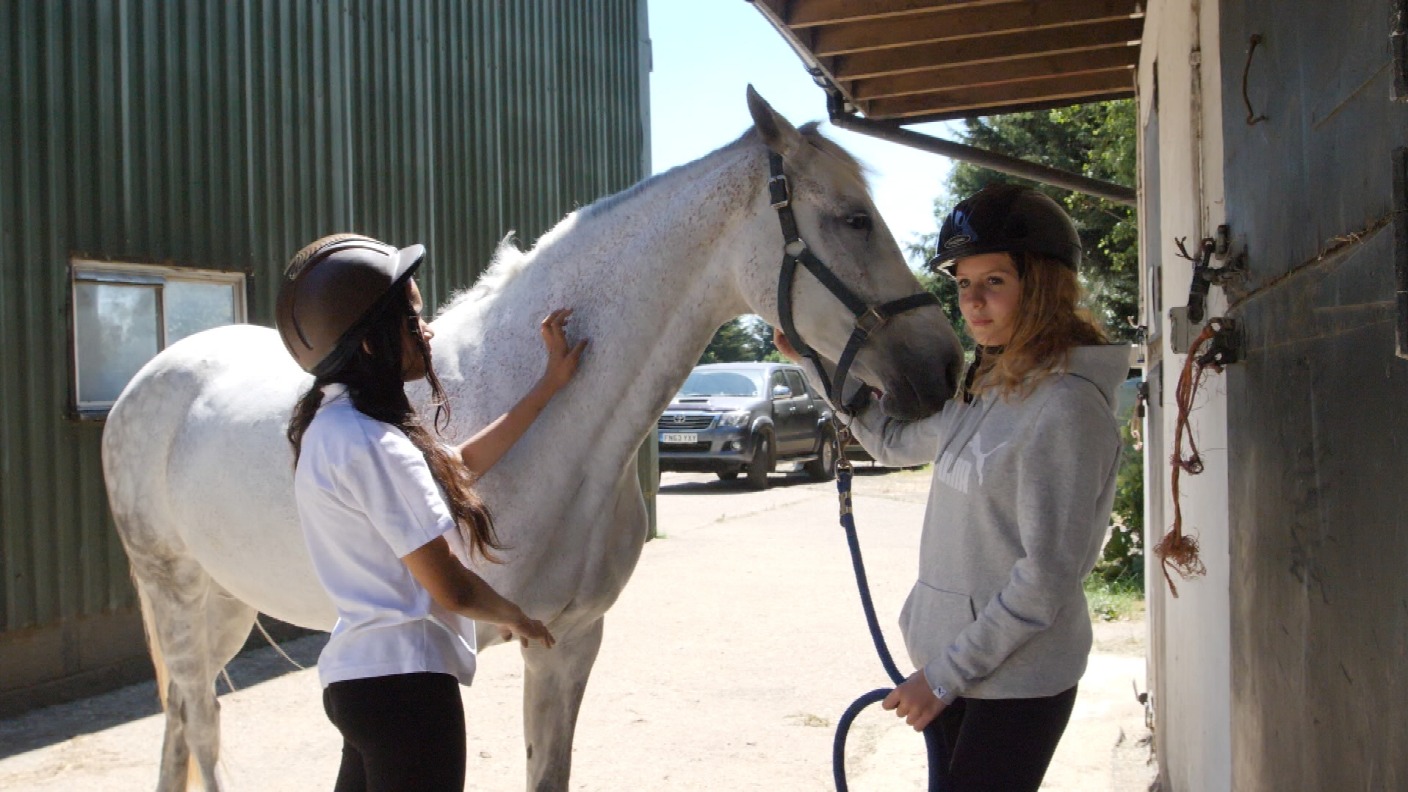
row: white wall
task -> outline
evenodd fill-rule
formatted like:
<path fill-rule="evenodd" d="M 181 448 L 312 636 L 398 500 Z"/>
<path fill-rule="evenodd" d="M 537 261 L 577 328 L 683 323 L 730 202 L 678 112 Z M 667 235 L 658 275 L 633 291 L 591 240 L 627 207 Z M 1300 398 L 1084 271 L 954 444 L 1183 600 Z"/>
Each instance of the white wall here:
<path fill-rule="evenodd" d="M 1139 75 L 1141 133 L 1148 123 L 1155 95 L 1155 71 L 1157 63 L 1158 151 L 1143 151 L 1142 183 L 1150 167 L 1158 167 L 1158 195 L 1141 194 L 1141 226 L 1156 211 L 1161 238 L 1140 240 L 1145 261 L 1161 261 L 1161 276 L 1145 288 L 1161 290 L 1163 311 L 1152 331 L 1150 358 L 1163 360 L 1163 388 L 1149 397 L 1159 401 L 1158 424 L 1145 430 L 1161 433 L 1163 459 L 1149 459 L 1146 488 L 1161 487 L 1163 509 L 1146 522 L 1150 549 L 1172 524 L 1173 508 L 1168 460 L 1174 450 L 1175 390 L 1185 356 L 1172 353 L 1167 309 L 1186 305 L 1192 266 L 1176 256 L 1175 237 L 1186 237 L 1190 252 L 1222 222 L 1221 87 L 1217 0 L 1152 0 L 1147 11 Z M 1170 792 L 1220 792 L 1231 789 L 1230 631 L 1227 442 L 1225 383 L 1220 375 L 1209 373 L 1204 390 L 1197 395 L 1191 426 L 1206 468 L 1197 477 L 1184 473 L 1180 482 L 1184 532 L 1198 537 L 1207 576 L 1186 581 L 1174 575 L 1180 597 L 1171 597 L 1157 562 L 1149 566 L 1147 580 L 1150 614 L 1150 682 L 1156 713 L 1156 745 L 1164 779 Z M 1208 304 L 1208 316 L 1218 316 L 1226 301 L 1216 288 Z"/>

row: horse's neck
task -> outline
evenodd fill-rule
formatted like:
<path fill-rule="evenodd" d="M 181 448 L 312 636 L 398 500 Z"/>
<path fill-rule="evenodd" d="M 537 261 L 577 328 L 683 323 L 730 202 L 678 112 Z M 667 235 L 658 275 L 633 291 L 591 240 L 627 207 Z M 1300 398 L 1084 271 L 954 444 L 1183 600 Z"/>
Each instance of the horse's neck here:
<path fill-rule="evenodd" d="M 556 306 L 575 309 L 569 331 L 591 340 L 578 377 L 539 424 L 554 437 L 553 452 L 570 456 L 590 454 L 596 462 L 625 461 L 688 373 L 720 324 L 748 309 L 731 274 L 735 261 L 760 255 L 759 243 L 749 232 L 746 209 L 753 199 L 757 153 L 735 146 L 660 176 L 575 214 L 544 236 L 517 271 L 485 294 L 453 306 L 436 324 L 437 365 L 448 364 L 442 375 L 461 415 L 453 434 L 463 436 L 511 405 L 541 374 L 544 357 L 539 337 L 524 330 Z"/>

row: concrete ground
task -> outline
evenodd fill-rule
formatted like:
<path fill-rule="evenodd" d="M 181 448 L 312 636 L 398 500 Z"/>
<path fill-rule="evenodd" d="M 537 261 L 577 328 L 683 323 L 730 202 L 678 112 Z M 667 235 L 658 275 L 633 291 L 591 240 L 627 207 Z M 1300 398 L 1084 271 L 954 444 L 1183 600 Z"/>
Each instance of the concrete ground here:
<path fill-rule="evenodd" d="M 868 638 L 837 513 L 834 486 L 776 476 L 771 489 L 756 493 L 700 475 L 666 474 L 658 503 L 661 538 L 648 544 L 634 577 L 607 619 L 606 638 L 583 706 L 574 755 L 574 790 L 819 790 L 831 788 L 831 746 L 835 722 L 852 700 L 870 689 L 889 686 Z M 151 790 L 155 785 L 162 726 L 152 683 L 0 721 L 0 790 Z M 316 676 L 264 649 L 242 655 L 229 669 L 237 692 L 222 692 L 223 773 L 232 790 L 306 790 L 332 787 L 340 739 L 322 713 Z M 1043 790 L 1145 792 L 1157 773 L 1149 762 L 1148 731 L 1134 690 L 1144 688 L 1144 623 L 1097 624 L 1097 644 L 1073 716 Z M 894 622 L 912 579 L 927 475 L 903 471 L 863 471 L 856 480 L 855 509 L 877 611 L 898 663 L 908 670 Z M 464 690 L 469 727 L 469 789 L 520 790 L 525 786 L 520 707 L 521 659 L 509 648 L 485 651 L 474 687 Z M 846 755 L 851 790 L 923 790 L 925 775 L 922 738 L 876 706 L 863 713 L 852 728 Z M 283 646 L 293 658 L 311 667 L 324 639 L 314 635 Z"/>

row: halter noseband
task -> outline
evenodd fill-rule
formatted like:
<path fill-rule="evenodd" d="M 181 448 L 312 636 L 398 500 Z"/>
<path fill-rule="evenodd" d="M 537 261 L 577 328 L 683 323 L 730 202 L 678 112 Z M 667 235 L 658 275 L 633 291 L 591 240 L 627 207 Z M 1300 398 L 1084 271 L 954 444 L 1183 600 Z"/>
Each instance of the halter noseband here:
<path fill-rule="evenodd" d="M 844 284 L 823 262 L 814 255 L 800 236 L 791 206 L 790 185 L 784 171 L 782 155 L 769 151 L 770 178 L 768 184 L 772 208 L 777 210 L 784 241 L 784 253 L 778 285 L 778 308 L 781 327 L 789 343 L 812 363 L 826 388 L 828 401 L 840 411 L 850 412 L 842 402 L 844 382 L 856 355 L 871 335 L 882 327 L 894 316 L 918 308 L 939 304 L 937 298 L 929 292 L 922 292 L 878 305 L 869 305 Z M 792 294 L 796 270 L 799 263 L 852 312 L 856 319 L 853 331 L 837 363 L 834 376 L 828 377 L 820 355 L 802 340 L 794 324 L 792 314 Z"/>

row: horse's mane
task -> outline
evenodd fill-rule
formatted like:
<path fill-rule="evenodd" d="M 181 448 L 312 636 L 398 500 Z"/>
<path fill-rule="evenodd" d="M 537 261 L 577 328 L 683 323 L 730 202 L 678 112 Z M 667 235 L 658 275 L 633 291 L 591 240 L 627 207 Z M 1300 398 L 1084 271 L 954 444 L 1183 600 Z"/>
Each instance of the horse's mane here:
<path fill-rule="evenodd" d="M 514 276 L 525 268 L 530 258 L 530 254 L 521 250 L 516 244 L 515 231 L 510 230 L 499 242 L 487 268 L 472 285 L 452 293 L 436 314 L 437 317 L 445 314 L 462 303 L 478 300 L 502 289 Z"/>
<path fill-rule="evenodd" d="M 640 181 L 622 191 L 603 197 L 584 207 L 574 211 L 539 238 L 531 250 L 523 251 L 516 244 L 514 231 L 510 231 L 500 242 L 491 258 L 489 266 L 471 286 L 451 294 L 436 315 L 442 315 L 464 303 L 482 299 L 505 288 L 533 259 L 538 250 L 567 233 L 579 221 L 593 218 L 640 194 L 662 180 L 692 169 L 701 168 L 716 156 L 760 142 L 758 131 L 751 127 L 736 139 L 707 156 L 675 167 Z M 820 122 L 811 121 L 797 129 L 806 142 L 827 155 L 828 163 L 869 190 L 866 168 L 845 149 L 819 132 Z"/>

